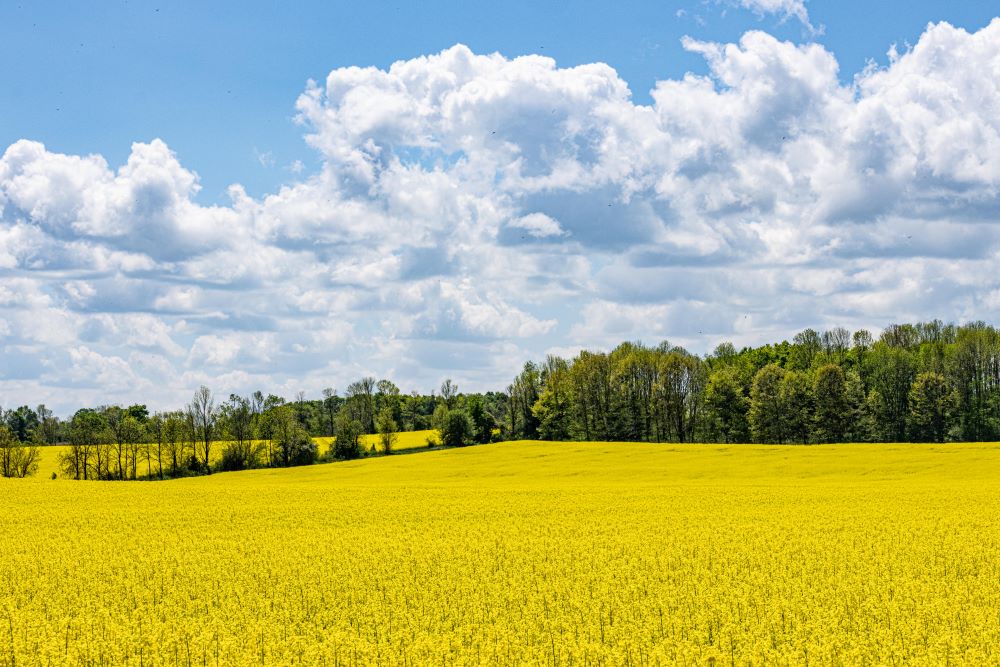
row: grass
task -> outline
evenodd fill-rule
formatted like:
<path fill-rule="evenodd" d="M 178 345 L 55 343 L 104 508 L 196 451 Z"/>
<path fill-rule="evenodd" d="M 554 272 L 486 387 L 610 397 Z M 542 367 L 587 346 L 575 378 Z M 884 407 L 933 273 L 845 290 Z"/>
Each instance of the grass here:
<path fill-rule="evenodd" d="M 840 445 L 805 447 L 516 442 L 282 470 L 270 469 L 150 484 L 83 482 L 44 479 L 0 480 L 0 664 L 386 664 L 805 664 L 996 664 L 1000 635 L 1000 446 L 993 444 L 905 445 Z"/>

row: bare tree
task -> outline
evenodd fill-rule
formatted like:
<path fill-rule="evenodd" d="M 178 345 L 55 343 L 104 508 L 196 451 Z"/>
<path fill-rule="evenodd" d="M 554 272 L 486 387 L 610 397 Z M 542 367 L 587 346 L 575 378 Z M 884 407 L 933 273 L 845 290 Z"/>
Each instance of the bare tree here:
<path fill-rule="evenodd" d="M 346 392 L 348 405 L 353 417 L 360 422 L 364 433 L 375 433 L 375 412 L 374 395 L 376 380 L 372 377 L 366 377 L 349 385 Z"/>
<path fill-rule="evenodd" d="M 440 389 L 441 398 L 444 400 L 449 410 L 452 409 L 454 401 L 458 394 L 458 386 L 452 382 L 452 381 L 449 377 L 442 382 Z"/>
<path fill-rule="evenodd" d="M 43 444 L 49 445 L 56 444 L 58 436 L 59 419 L 53 415 L 55 414 L 43 404 L 39 404 L 36 409 L 39 422 L 38 431 Z"/>
<path fill-rule="evenodd" d="M 329 435 L 334 435 L 335 427 L 334 421 L 336 412 L 337 400 L 337 391 L 333 388 L 325 388 L 322 393 L 323 397 L 323 405 L 325 412 L 327 423 L 327 431 Z"/>
<path fill-rule="evenodd" d="M 201 453 L 206 471 L 210 469 L 211 457 L 211 448 L 216 435 L 216 427 L 218 416 L 213 394 L 209 388 L 203 385 L 195 393 L 189 408 L 194 421 L 194 426 L 196 437 L 200 442 L 202 449 Z M 195 447 L 195 459 L 199 455 Z"/>
<path fill-rule="evenodd" d="M 182 413 L 171 413 L 165 418 L 163 430 L 163 437 L 166 454 L 170 463 L 170 467 L 171 475 L 176 475 L 183 464 L 184 447 L 185 420 Z"/>
<path fill-rule="evenodd" d="M 842 327 L 836 327 L 828 331 L 825 331 L 822 335 L 822 343 L 824 351 L 839 363 L 842 363 L 850 346 L 851 340 L 851 333 L 846 329 Z"/>

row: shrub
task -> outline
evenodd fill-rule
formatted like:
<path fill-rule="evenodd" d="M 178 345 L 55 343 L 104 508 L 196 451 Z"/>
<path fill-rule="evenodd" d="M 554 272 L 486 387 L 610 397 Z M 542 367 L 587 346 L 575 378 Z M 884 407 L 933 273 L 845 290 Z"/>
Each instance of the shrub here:
<path fill-rule="evenodd" d="M 451 447 L 455 447 L 467 445 L 471 442 L 474 431 L 472 421 L 467 413 L 461 410 L 452 410 L 445 416 L 441 430 L 441 440 L 443 445 Z"/>

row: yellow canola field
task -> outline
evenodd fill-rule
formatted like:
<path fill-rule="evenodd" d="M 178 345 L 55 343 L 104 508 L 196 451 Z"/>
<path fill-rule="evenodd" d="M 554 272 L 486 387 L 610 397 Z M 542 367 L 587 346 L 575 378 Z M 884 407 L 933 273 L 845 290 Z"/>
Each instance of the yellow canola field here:
<path fill-rule="evenodd" d="M 437 430 L 419 430 L 421 431 L 402 432 L 398 433 L 398 439 L 394 446 L 394 451 L 406 451 L 428 447 L 428 440 L 436 445 L 440 445 L 440 438 Z M 377 434 L 369 434 L 361 436 L 361 445 L 365 452 L 373 449 L 377 452 L 382 452 L 383 448 Z M 321 453 L 327 451 L 332 445 L 336 438 L 331 436 L 313 438 L 317 443 Z"/>
<path fill-rule="evenodd" d="M 399 433 L 395 451 L 406 451 L 415 449 L 426 448 L 429 440 L 436 444 L 440 444 L 439 436 L 436 430 L 422 430 L 416 431 Z M 62 474 L 59 464 L 59 455 L 69 448 L 65 446 L 46 446 L 40 448 L 40 456 L 39 469 L 36 475 L 45 478 L 50 478 L 53 473 Z M 375 452 L 382 452 L 383 448 L 378 435 L 370 434 L 361 436 L 361 443 L 364 451 L 369 452 L 374 448 Z M 336 438 L 327 436 L 313 438 L 321 455 L 327 452 Z M 223 449 L 227 443 L 221 441 L 213 443 L 211 459 L 215 462 L 221 460 Z M 145 476 L 147 472 L 147 464 L 143 453 L 140 457 L 138 471 L 140 476 Z M 156 469 L 155 452 L 154 450 L 151 470 L 155 473 Z"/>
<path fill-rule="evenodd" d="M 790 447 L 516 442 L 282 470 L 263 470 L 157 483 L 77 482 L 59 479 L 0 480 L 0 665 L 337 665 L 362 664 L 715 665 L 997 664 L 1000 659 L 1000 451 L 998 445 L 853 445 Z"/>

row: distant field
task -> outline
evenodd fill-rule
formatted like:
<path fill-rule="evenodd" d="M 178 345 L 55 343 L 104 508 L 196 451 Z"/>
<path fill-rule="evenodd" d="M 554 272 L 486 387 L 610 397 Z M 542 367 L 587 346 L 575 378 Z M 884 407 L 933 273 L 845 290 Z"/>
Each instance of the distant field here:
<path fill-rule="evenodd" d="M 426 448 L 429 438 L 439 445 L 439 437 L 436 430 L 420 430 L 422 431 L 402 432 L 398 434 L 398 441 L 395 446 L 395 450 L 399 451 Z M 382 448 L 378 435 L 364 435 L 361 440 L 363 448 L 367 451 L 374 447 L 377 452 L 381 452 Z M 335 439 L 334 437 L 318 437 L 314 439 L 319 446 L 321 452 L 325 452 L 332 444 Z"/>
<path fill-rule="evenodd" d="M 427 447 L 428 438 L 438 443 L 438 435 L 436 430 L 424 430 L 398 433 L 399 439 L 395 450 L 401 451 Z M 41 447 L 41 459 L 37 476 L 46 478 L 50 478 L 53 473 L 61 474 L 59 466 L 59 454 L 68 448 L 60 446 Z M 363 435 L 362 440 L 363 448 L 367 451 L 374 447 L 376 451 L 381 452 L 382 448 L 376 435 Z M 312 439 L 317 443 L 321 455 L 327 451 L 335 439 L 334 437 L 316 437 Z M 225 442 L 218 442 L 213 445 L 212 459 L 217 462 L 221 457 Z M 139 468 L 140 475 L 146 475 L 146 462 L 142 458 Z M 156 464 L 154 459 L 153 463 L 154 469 Z"/>
<path fill-rule="evenodd" d="M 1000 623 L 1000 445 L 911 445 L 737 446 L 516 442 L 282 470 L 269 469 L 149 484 L 36 479 L 0 481 L 0 665 L 95 664 L 379 664 L 892 665 L 998 664 Z"/>

